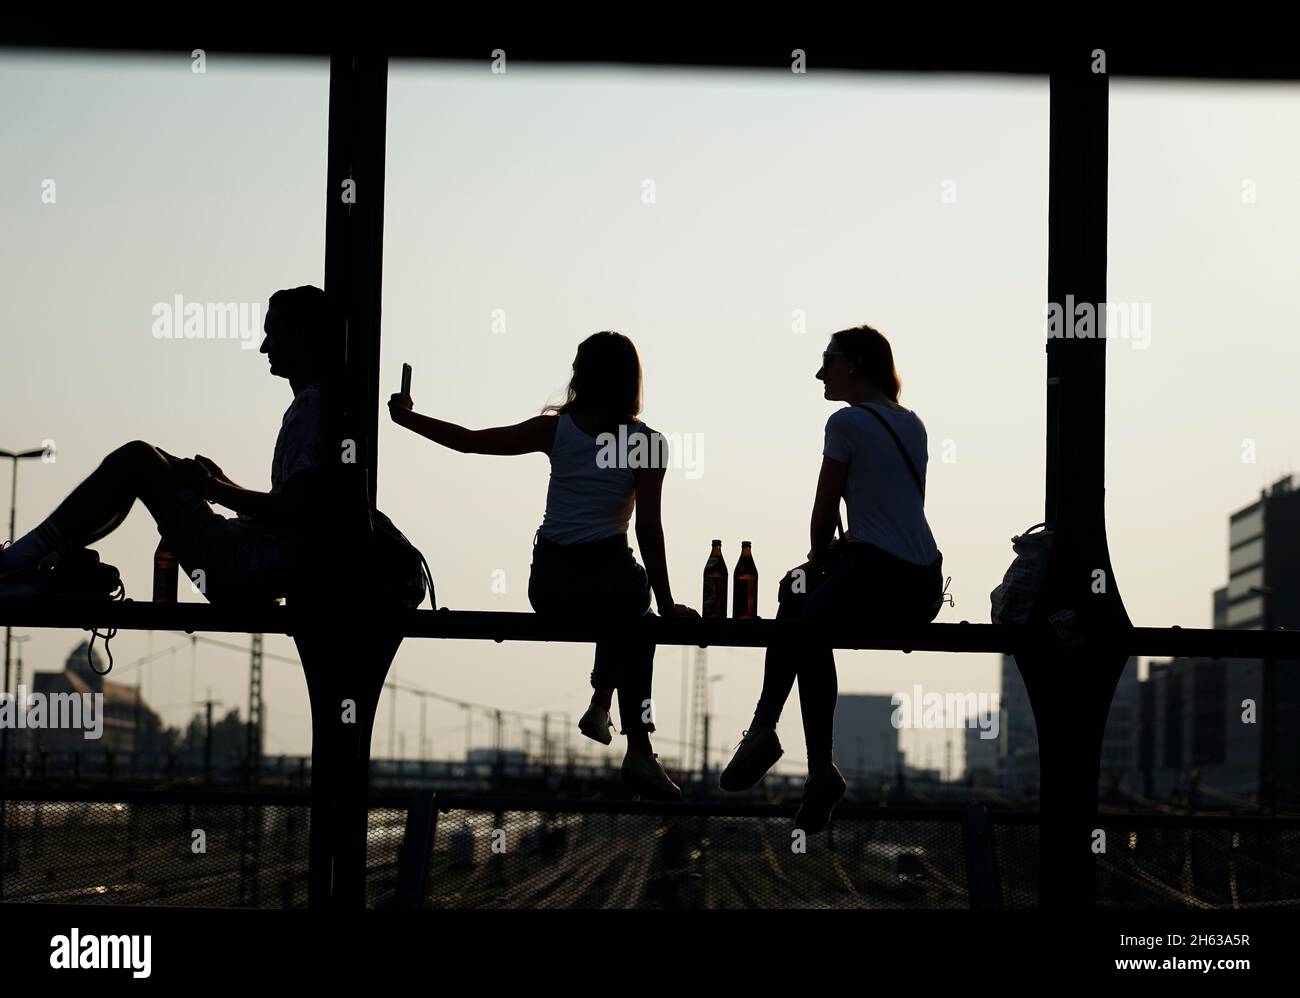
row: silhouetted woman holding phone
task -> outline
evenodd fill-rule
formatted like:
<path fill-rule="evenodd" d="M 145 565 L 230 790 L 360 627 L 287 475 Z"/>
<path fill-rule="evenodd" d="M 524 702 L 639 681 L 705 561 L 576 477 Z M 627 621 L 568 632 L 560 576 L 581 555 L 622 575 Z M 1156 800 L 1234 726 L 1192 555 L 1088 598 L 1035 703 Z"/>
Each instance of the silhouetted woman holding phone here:
<path fill-rule="evenodd" d="M 668 578 L 660 502 L 667 461 L 663 438 L 638 420 L 642 398 L 642 371 L 635 345 L 622 333 L 603 331 L 579 344 L 565 401 L 518 425 L 474 431 L 414 412 L 411 397 L 397 393 L 389 399 L 392 421 L 462 453 L 513 455 L 537 452 L 548 454 L 551 468 L 544 519 L 534 539 L 528 599 L 538 613 L 610 620 L 645 616 L 653 593 L 661 615 L 697 616 L 694 610 L 674 603 Z M 651 701 L 654 644 L 631 639 L 611 639 L 597 642 L 592 676 L 593 698 L 578 726 L 584 735 L 605 744 L 612 743 L 610 711 L 615 688 L 618 693 L 620 721 L 629 746 L 621 769 L 624 782 L 644 796 L 660 799 L 678 798 L 680 791 L 658 762 L 649 737 L 654 728 Z M 627 542 L 627 529 L 635 507 L 637 538 L 646 566 L 638 565 Z"/>
<path fill-rule="evenodd" d="M 834 332 L 816 375 L 828 400 L 848 403 L 827 420 L 822 462 L 811 519 L 809 561 L 787 574 L 780 587 L 777 619 L 906 624 L 930 623 L 943 603 L 942 560 L 923 511 L 928 436 L 920 417 L 898 403 L 900 384 L 888 339 L 868 325 Z M 797 678 L 807 752 L 808 776 L 795 826 L 811 834 L 824 828 L 847 786 L 832 757 L 833 721 L 838 692 L 833 651 L 827 646 L 773 646 L 767 651 L 762 692 L 753 720 L 719 782 L 723 790 L 740 791 L 756 785 L 783 754 L 774 726 Z M 849 530 L 843 541 L 832 546 L 842 496 L 848 510 Z"/>

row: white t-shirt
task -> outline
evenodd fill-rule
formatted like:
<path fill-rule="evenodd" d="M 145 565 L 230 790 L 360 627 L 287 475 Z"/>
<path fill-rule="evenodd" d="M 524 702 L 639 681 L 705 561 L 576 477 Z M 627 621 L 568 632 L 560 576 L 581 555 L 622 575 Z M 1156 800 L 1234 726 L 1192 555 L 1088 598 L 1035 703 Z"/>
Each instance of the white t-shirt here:
<path fill-rule="evenodd" d="M 321 461 L 321 408 L 320 385 L 310 384 L 297 394 L 285 413 L 274 449 L 271 473 L 272 493 L 278 493 L 286 482 L 298 471 L 319 468 Z"/>
<path fill-rule="evenodd" d="M 848 534 L 850 541 L 871 543 L 902 559 L 920 565 L 932 564 L 939 554 L 924 512 L 922 495 L 896 443 L 881 422 L 869 412 L 848 405 L 832 415 L 826 423 L 824 455 L 849 466 L 844 492 L 848 515 Z M 928 456 L 927 432 L 921 419 L 911 410 L 896 410 L 884 404 L 868 403 L 874 410 L 881 413 L 901 439 L 924 483 Z"/>
<path fill-rule="evenodd" d="M 321 401 L 319 384 L 311 384 L 302 389 L 294 398 L 284 415 L 274 448 L 271 472 L 271 493 L 278 493 L 292 476 L 300 471 L 319 468 L 321 464 Z M 293 530 L 242 515 L 232 519 L 235 526 L 242 528 L 252 544 L 247 558 L 251 561 L 269 567 L 283 560 L 295 558 L 304 539 Z"/>

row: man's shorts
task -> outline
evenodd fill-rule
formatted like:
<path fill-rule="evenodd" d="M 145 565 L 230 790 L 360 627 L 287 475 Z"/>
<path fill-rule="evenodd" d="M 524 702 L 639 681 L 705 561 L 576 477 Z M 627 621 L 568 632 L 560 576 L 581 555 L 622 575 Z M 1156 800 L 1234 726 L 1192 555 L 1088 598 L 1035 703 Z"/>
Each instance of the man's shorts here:
<path fill-rule="evenodd" d="M 291 582 L 295 560 L 287 542 L 272 530 L 243 519 L 228 518 L 215 512 L 210 504 L 188 487 L 178 483 L 174 494 L 157 516 L 159 533 L 169 542 L 192 587 L 214 604 L 252 603 L 265 604 L 285 595 Z"/>

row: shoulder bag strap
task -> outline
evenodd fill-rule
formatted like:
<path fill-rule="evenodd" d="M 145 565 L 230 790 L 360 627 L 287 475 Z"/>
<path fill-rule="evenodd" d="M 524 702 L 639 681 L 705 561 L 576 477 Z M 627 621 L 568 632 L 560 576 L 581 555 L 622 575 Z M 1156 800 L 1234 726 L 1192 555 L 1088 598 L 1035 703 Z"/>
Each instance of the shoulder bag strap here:
<path fill-rule="evenodd" d="M 898 435 L 889 423 L 881 413 L 865 404 L 860 404 L 855 407 L 868 411 L 879 420 L 894 440 L 921 494 L 923 501 L 925 494 L 925 488 L 921 477 Z"/>

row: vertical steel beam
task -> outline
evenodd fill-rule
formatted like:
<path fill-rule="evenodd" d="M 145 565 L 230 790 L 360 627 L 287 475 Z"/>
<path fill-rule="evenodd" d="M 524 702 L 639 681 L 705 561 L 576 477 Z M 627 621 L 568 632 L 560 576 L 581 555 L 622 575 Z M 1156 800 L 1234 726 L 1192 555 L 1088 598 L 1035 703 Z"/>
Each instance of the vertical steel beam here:
<path fill-rule="evenodd" d="M 374 570 L 370 510 L 374 507 L 377 474 L 378 364 L 380 345 L 387 70 L 386 57 L 365 54 L 333 56 L 330 65 L 325 274 L 329 324 L 323 373 L 322 457 L 327 480 L 312 589 L 301 604 L 305 624 L 295 634 L 310 693 L 313 723 L 309 904 L 313 907 L 356 908 L 364 906 L 370 739 L 382 685 L 401 639 L 373 632 L 372 589 L 365 581 Z"/>
<path fill-rule="evenodd" d="M 1047 341 L 1047 414 L 1045 519 L 1056 531 L 1045 584 L 1030 620 L 1035 637 L 1016 657 L 1036 716 L 1040 745 L 1040 906 L 1054 909 L 1088 907 L 1095 903 L 1095 829 L 1101 744 L 1111 698 L 1128 656 L 1110 647 L 1118 631 L 1131 626 L 1114 579 L 1107 546 L 1104 508 L 1108 79 L 1093 49 L 1076 47 L 1058 51 L 1050 79 L 1049 301 L 1060 321 Z"/>
<path fill-rule="evenodd" d="M 971 907 L 975 909 L 996 909 L 1002 907 L 1000 882 L 993 831 L 986 806 L 972 803 L 963 809 L 962 828 L 967 874 L 967 884 Z"/>
<path fill-rule="evenodd" d="M 325 286 L 330 302 L 330 356 L 325 372 L 325 443 L 328 461 L 353 524 L 368 524 L 368 511 L 375 499 L 377 458 L 378 380 L 381 310 L 387 82 L 387 59 L 381 55 L 332 56 L 330 73 Z"/>

